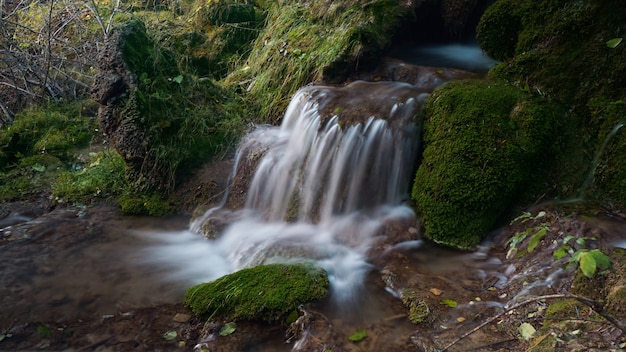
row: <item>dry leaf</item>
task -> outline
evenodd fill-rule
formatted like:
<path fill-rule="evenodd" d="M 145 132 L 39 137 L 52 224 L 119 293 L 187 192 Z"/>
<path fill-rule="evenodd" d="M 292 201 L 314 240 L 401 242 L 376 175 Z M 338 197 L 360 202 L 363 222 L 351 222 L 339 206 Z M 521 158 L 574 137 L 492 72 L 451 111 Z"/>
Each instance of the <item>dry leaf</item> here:
<path fill-rule="evenodd" d="M 444 292 L 441 290 L 436 288 L 432 288 L 429 290 L 433 295 L 438 296 L 439 296 Z"/>

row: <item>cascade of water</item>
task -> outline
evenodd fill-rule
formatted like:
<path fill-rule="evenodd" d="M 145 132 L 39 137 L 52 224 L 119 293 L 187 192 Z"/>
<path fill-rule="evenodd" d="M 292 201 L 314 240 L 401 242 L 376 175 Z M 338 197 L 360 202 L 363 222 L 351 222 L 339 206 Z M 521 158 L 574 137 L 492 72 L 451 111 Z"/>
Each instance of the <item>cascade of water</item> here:
<path fill-rule="evenodd" d="M 261 126 L 247 136 L 238 151 L 234 174 L 254 171 L 253 176 L 236 174 L 233 178 L 248 179 L 247 194 L 244 205 L 235 211 L 234 221 L 211 243 L 233 265 L 232 270 L 268 262 L 305 259 L 315 261 L 328 271 L 335 298 L 347 300 L 358 286 L 369 269 L 366 256 L 383 223 L 392 219 L 414 217 L 412 210 L 402 204 L 408 193 L 417 150 L 419 115 L 427 93 L 409 84 L 358 82 L 343 88 L 312 86 L 303 88 L 292 99 L 280 127 Z M 200 231 L 203 223 L 215 216 L 217 209 L 212 209 L 192 223 L 192 230 Z"/>
<path fill-rule="evenodd" d="M 334 216 L 387 204 L 398 205 L 406 195 L 417 144 L 415 116 L 418 110 L 418 103 L 414 97 L 409 97 L 406 102 L 394 103 L 389 112 L 386 120 L 369 116 L 362 122 L 343 127 L 337 114 L 324 122 L 316 99 L 329 94 L 314 94 L 329 88 L 310 87 L 300 91 L 293 99 L 281 127 L 274 130 L 272 143 L 258 164 L 249 188 L 245 208 L 263 212 L 267 221 L 295 220 L 309 222 L 327 222 Z M 393 124 L 403 126 L 397 129 Z M 264 134 L 272 133 L 265 129 Z"/>
<path fill-rule="evenodd" d="M 591 168 L 585 181 L 581 187 L 579 191 L 579 195 L 576 199 L 582 199 L 585 193 L 589 187 L 593 182 L 596 170 L 600 162 L 600 158 L 604 152 L 609 142 L 617 133 L 624 125 L 624 122 L 619 122 L 607 135 L 604 140 L 602 144 L 596 153 L 592 162 Z"/>

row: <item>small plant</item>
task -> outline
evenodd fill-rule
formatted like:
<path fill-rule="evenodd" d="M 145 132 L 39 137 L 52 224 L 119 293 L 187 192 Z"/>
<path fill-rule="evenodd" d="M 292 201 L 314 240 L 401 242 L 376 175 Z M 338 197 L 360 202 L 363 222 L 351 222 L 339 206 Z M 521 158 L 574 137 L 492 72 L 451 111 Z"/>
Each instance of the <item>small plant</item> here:
<path fill-rule="evenodd" d="M 589 278 L 593 277 L 598 270 L 605 271 L 611 268 L 611 259 L 598 249 L 589 249 L 585 247 L 588 241 L 596 239 L 594 238 L 582 237 L 578 238 L 572 235 L 567 235 L 561 241 L 561 245 L 553 251 L 553 256 L 555 260 L 560 260 L 569 255 L 568 263 L 565 269 L 569 269 L 575 265 L 578 265 L 582 273 Z M 509 248 L 506 258 L 509 259 L 514 256 L 522 256 L 527 253 L 532 252 L 546 235 L 549 229 L 549 223 L 545 221 L 537 225 L 529 227 L 523 231 L 518 232 L 507 241 Z M 534 215 L 530 212 L 526 212 L 512 220 L 510 224 L 518 222 L 525 223 L 529 221 L 536 221 L 545 217 L 547 212 L 541 211 Z M 528 239 L 525 249 L 520 250 L 521 246 Z"/>
<path fill-rule="evenodd" d="M 568 264 L 566 268 L 570 268 L 574 265 L 578 264 L 581 271 L 586 277 L 591 278 L 593 277 L 599 268 L 603 272 L 611 268 L 611 259 L 598 249 L 591 249 L 583 248 L 576 250 L 568 243 L 575 239 L 575 243 L 580 246 L 584 246 L 588 240 L 596 240 L 593 238 L 576 238 L 570 235 L 564 238 L 560 247 L 553 252 L 553 256 L 557 261 L 568 255 L 572 256 L 568 259 Z"/>
<path fill-rule="evenodd" d="M 516 255 L 521 256 L 526 253 L 531 252 L 536 248 L 540 241 L 544 238 L 548 231 L 548 222 L 543 222 L 536 226 L 530 227 L 523 231 L 518 232 L 507 241 L 507 243 L 510 247 L 506 257 L 508 259 Z M 535 221 L 546 216 L 546 211 L 541 211 L 534 216 L 530 212 L 526 212 L 512 220 L 510 224 L 518 222 L 524 223 L 531 220 Z M 530 235 L 530 239 L 525 250 L 519 251 L 518 245 L 524 241 Z"/>
<path fill-rule="evenodd" d="M 353 342 L 357 342 L 361 341 L 367 337 L 368 336 L 367 331 L 366 329 L 362 329 L 353 333 L 349 338 L 350 341 Z"/>

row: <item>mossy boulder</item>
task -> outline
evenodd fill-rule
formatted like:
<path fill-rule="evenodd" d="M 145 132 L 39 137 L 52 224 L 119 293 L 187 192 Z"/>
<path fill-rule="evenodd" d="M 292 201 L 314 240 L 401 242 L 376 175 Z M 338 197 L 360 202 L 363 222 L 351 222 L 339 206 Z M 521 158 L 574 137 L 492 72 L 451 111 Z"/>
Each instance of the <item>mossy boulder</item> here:
<path fill-rule="evenodd" d="M 489 73 L 546 96 L 569 108 L 566 124 L 562 125 L 561 135 L 565 136 L 563 153 L 558 156 L 552 170 L 551 182 L 555 185 L 554 192 L 547 192 L 551 196 L 559 198 L 586 197 L 610 208 L 618 208 L 626 205 L 626 144 L 625 130 L 613 130 L 626 121 L 626 59 L 626 44 L 620 41 L 626 38 L 626 8 L 621 0 L 591 1 L 553 0 L 549 1 L 517 0 L 496 0 L 483 15 L 477 30 L 478 42 L 489 55 L 504 61 Z"/>
<path fill-rule="evenodd" d="M 506 209 L 518 200 L 520 191 L 531 182 L 548 160 L 555 123 L 559 117 L 559 109 L 540 97 L 534 96 L 502 81 L 494 80 L 470 80 L 449 83 L 435 91 L 426 103 L 423 158 L 416 175 L 412 194 L 418 212 L 422 217 L 426 237 L 438 243 L 461 248 L 470 248 L 476 245 L 497 222 Z"/>
<path fill-rule="evenodd" d="M 143 21 L 132 19 L 113 31 L 101 56 L 100 71 L 93 88 L 93 97 L 100 105 L 98 117 L 101 128 L 125 161 L 129 180 L 141 191 L 170 192 L 174 187 L 178 174 L 207 160 L 215 153 L 231 143 L 233 138 L 240 133 L 240 117 L 228 115 L 228 104 L 219 104 L 230 97 L 209 79 L 202 79 L 182 69 L 175 52 L 155 41 L 147 31 Z"/>
<path fill-rule="evenodd" d="M 232 320 L 260 320 L 270 322 L 275 322 L 285 317 L 303 303 L 323 298 L 328 294 L 329 283 L 326 271 L 308 264 L 269 264 L 244 269 L 211 282 L 201 284 L 188 289 L 185 295 L 185 302 L 195 314 L 216 316 Z"/>

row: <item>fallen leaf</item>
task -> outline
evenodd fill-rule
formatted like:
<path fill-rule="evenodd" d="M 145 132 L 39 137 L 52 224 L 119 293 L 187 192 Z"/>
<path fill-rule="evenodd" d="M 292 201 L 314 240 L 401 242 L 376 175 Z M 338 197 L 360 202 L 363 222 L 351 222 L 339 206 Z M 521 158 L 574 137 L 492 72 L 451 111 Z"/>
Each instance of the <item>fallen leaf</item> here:
<path fill-rule="evenodd" d="M 458 317 L 456 318 L 457 322 L 461 323 L 465 321 L 467 319 L 463 317 Z"/>
<path fill-rule="evenodd" d="M 522 338 L 527 341 L 531 339 L 534 335 L 536 332 L 536 330 L 531 324 L 527 323 L 523 323 L 519 326 L 518 330 Z"/>
<path fill-rule="evenodd" d="M 429 290 L 433 295 L 438 296 L 439 296 L 444 292 L 441 290 L 436 288 L 432 288 Z"/>
<path fill-rule="evenodd" d="M 163 334 L 163 338 L 166 340 L 170 341 L 176 338 L 177 336 L 177 332 L 172 330 L 173 331 L 169 331 Z"/>
<path fill-rule="evenodd" d="M 358 342 L 366 338 L 367 336 L 367 331 L 366 329 L 362 329 L 355 332 L 349 337 L 349 340 L 352 342 Z"/>
<path fill-rule="evenodd" d="M 441 305 L 445 305 L 452 308 L 454 308 L 459 304 L 455 301 L 450 299 L 445 299 L 441 301 L 440 302 Z"/>
<path fill-rule="evenodd" d="M 191 317 L 191 315 L 182 313 L 177 313 L 173 318 L 174 321 L 176 322 L 183 323 L 188 321 Z"/>
<path fill-rule="evenodd" d="M 236 323 L 234 322 L 228 322 L 230 323 L 226 323 L 220 330 L 219 335 L 222 336 L 226 336 L 232 334 L 236 329 Z"/>
<path fill-rule="evenodd" d="M 607 47 L 611 48 L 615 48 L 622 42 L 623 38 L 614 38 L 612 39 L 607 41 L 606 43 Z"/>

